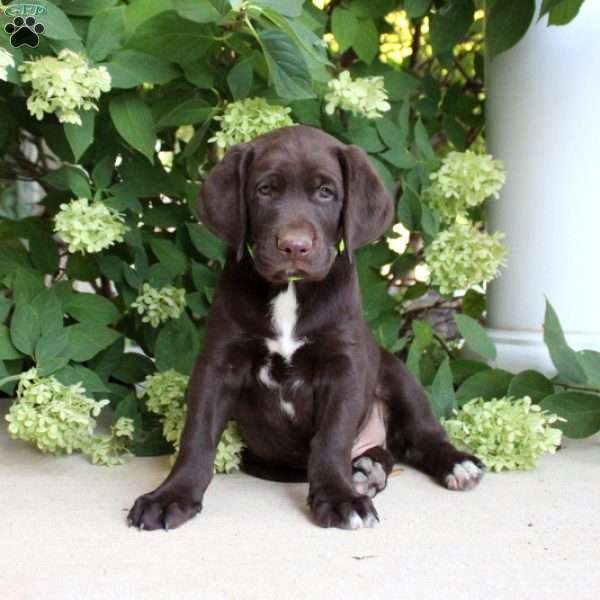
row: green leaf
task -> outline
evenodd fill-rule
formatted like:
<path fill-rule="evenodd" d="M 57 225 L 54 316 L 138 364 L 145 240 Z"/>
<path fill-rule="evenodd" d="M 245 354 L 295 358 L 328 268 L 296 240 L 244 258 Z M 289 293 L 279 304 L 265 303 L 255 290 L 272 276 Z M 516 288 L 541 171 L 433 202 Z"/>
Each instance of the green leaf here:
<path fill-rule="evenodd" d="M 65 311 L 74 318 L 81 322 L 92 323 L 96 323 L 100 325 L 108 325 L 113 323 L 119 318 L 120 314 L 118 310 L 112 302 L 105 297 L 92 293 L 86 293 L 80 292 L 72 295 L 69 299 L 65 306 Z"/>
<path fill-rule="evenodd" d="M 68 165 L 63 165 L 57 169 L 50 171 L 40 179 L 53 187 L 60 190 L 71 190 L 75 196 L 79 198 L 91 198 L 91 193 L 88 176 L 84 169 L 78 166 Z"/>
<path fill-rule="evenodd" d="M 404 8 L 409 18 L 416 18 L 421 17 L 426 14 L 429 9 L 430 3 L 431 5 L 431 0 L 404 0 Z"/>
<path fill-rule="evenodd" d="M 46 376 L 66 366 L 69 360 L 69 352 L 68 350 L 69 336 L 67 329 L 63 329 L 56 331 L 52 331 L 42 336 L 36 344 L 35 353 L 36 363 L 42 376 Z"/>
<path fill-rule="evenodd" d="M 496 356 L 496 350 L 495 346 L 485 330 L 477 321 L 465 315 L 455 314 L 455 321 L 462 336 L 464 337 L 466 345 L 472 350 L 487 360 L 493 360 Z"/>
<path fill-rule="evenodd" d="M 259 33 L 259 40 L 263 49 L 265 59 L 268 67 L 271 80 L 278 95 L 285 99 L 302 99 L 311 98 L 315 95 L 311 88 L 311 77 L 307 66 L 302 55 L 290 38 L 279 30 L 268 30 Z"/>
<path fill-rule="evenodd" d="M 43 335 L 55 332 L 61 330 L 63 325 L 63 309 L 57 293 L 54 287 L 45 289 L 38 294 L 36 296 L 31 303 L 31 307 L 36 311 L 39 321 L 41 334 Z"/>
<path fill-rule="evenodd" d="M 116 379 L 124 383 L 133 384 L 140 382 L 147 376 L 155 371 L 154 363 L 148 357 L 138 353 L 132 352 L 128 352 L 123 355 L 112 375 Z"/>
<path fill-rule="evenodd" d="M 302 13 L 302 5 L 304 4 L 304 0 L 255 0 L 254 4 L 261 7 L 269 8 L 285 16 L 292 17 L 299 17 Z"/>
<path fill-rule="evenodd" d="M 17 307 L 11 320 L 10 331 L 12 344 L 22 353 L 31 356 L 33 355 L 36 343 L 40 336 L 40 325 L 38 315 L 31 305 L 24 304 Z"/>
<path fill-rule="evenodd" d="M 215 288 L 218 278 L 217 272 L 202 264 L 192 260 L 191 274 L 192 272 L 192 278 L 194 285 L 198 291 L 203 291 L 206 287 Z"/>
<path fill-rule="evenodd" d="M 544 15 L 548 13 L 555 7 L 560 4 L 564 2 L 564 0 L 542 0 L 539 16 L 540 20 Z"/>
<path fill-rule="evenodd" d="M 44 7 L 46 11 L 40 19 L 44 26 L 43 36 L 48 38 L 62 40 L 74 40 L 80 37 L 75 30 L 71 22 L 61 9 L 54 4 L 45 0 L 36 0 L 35 4 Z"/>
<path fill-rule="evenodd" d="M 11 340 L 9 328 L 4 325 L 0 323 L 0 360 L 11 360 L 21 358 L 22 354 L 16 349 Z"/>
<path fill-rule="evenodd" d="M 182 274 L 187 271 L 188 263 L 186 255 L 172 242 L 165 239 L 155 238 L 150 241 L 150 246 L 157 259 L 166 267 L 177 274 Z"/>
<path fill-rule="evenodd" d="M 71 385 L 81 383 L 88 394 L 93 393 L 103 394 L 109 390 L 106 385 L 95 372 L 81 365 L 75 365 L 73 366 L 67 366 L 54 374 L 56 379 L 65 385 Z"/>
<path fill-rule="evenodd" d="M 0 296 L 0 323 L 5 321 L 13 305 L 13 303 L 10 299 Z"/>
<path fill-rule="evenodd" d="M 426 161 L 434 163 L 437 163 L 439 160 L 432 146 L 427 130 L 420 117 L 419 117 L 415 125 L 414 133 L 415 137 L 415 143 L 420 156 Z"/>
<path fill-rule="evenodd" d="M 107 381 L 118 366 L 124 353 L 125 340 L 122 336 L 119 339 L 106 349 L 95 356 L 88 364 L 100 378 Z"/>
<path fill-rule="evenodd" d="M 379 31 L 372 19 L 366 19 L 359 22 L 360 35 L 354 40 L 353 48 L 360 59 L 370 65 L 377 55 L 379 50 Z"/>
<path fill-rule="evenodd" d="M 470 400 L 481 397 L 487 400 L 506 396 L 513 374 L 500 369 L 488 369 L 471 376 L 462 383 L 457 391 L 457 405 L 460 407 Z"/>
<path fill-rule="evenodd" d="M 348 130 L 343 135 L 348 142 L 359 146 L 369 153 L 377 153 L 385 149 L 374 125 L 365 119 L 352 117 L 349 120 Z"/>
<path fill-rule="evenodd" d="M 589 437 L 600 430 L 600 396 L 574 391 L 566 391 L 554 394 L 545 398 L 540 404 L 542 409 L 567 419 L 567 422 L 558 422 L 554 426 L 561 429 L 567 438 L 579 439 Z"/>
<path fill-rule="evenodd" d="M 576 353 L 578 362 L 585 373 L 588 384 L 598 387 L 600 390 L 600 352 L 589 350 L 584 350 Z"/>
<path fill-rule="evenodd" d="M 111 118 L 118 132 L 125 141 L 148 158 L 151 163 L 154 159 L 154 149 L 156 138 L 154 122 L 151 111 L 141 98 L 136 93 L 123 93 L 113 97 L 108 105 Z"/>
<path fill-rule="evenodd" d="M 97 62 L 103 60 L 112 52 L 119 48 L 125 34 L 125 7 L 121 6 L 106 10 L 95 15 L 90 21 L 87 34 L 86 43 L 87 54 L 92 60 Z"/>
<path fill-rule="evenodd" d="M 185 314 L 178 319 L 167 322 L 161 329 L 156 341 L 155 353 L 156 365 L 159 371 L 174 369 L 185 375 L 190 374 L 200 348 L 199 338 L 195 326 Z"/>
<path fill-rule="evenodd" d="M 554 393 L 554 384 L 542 374 L 533 370 L 525 370 L 516 375 L 509 386 L 508 395 L 517 398 L 521 398 L 525 396 L 529 396 L 533 402 L 538 403 L 544 398 Z"/>
<path fill-rule="evenodd" d="M 200 224 L 196 224 L 188 223 L 187 226 L 191 241 L 196 249 L 204 256 L 210 259 L 216 260 L 222 265 L 224 265 L 227 247 L 225 243 L 206 229 L 206 227 Z"/>
<path fill-rule="evenodd" d="M 39 272 L 19 267 L 15 270 L 15 276 L 12 287 L 13 291 L 13 297 L 17 306 L 30 303 L 44 288 L 43 275 Z"/>
<path fill-rule="evenodd" d="M 182 17 L 198 23 L 218 23 L 221 19 L 221 15 L 209 1 L 189 0 L 174 0 L 173 5 L 178 14 Z"/>
<path fill-rule="evenodd" d="M 387 70 L 384 75 L 385 90 L 387 90 L 390 100 L 395 101 L 399 101 L 403 100 L 408 96 L 417 90 L 420 84 L 419 80 L 412 74 L 402 70 Z"/>
<path fill-rule="evenodd" d="M 440 366 L 432 382 L 431 391 L 428 395 L 430 404 L 435 416 L 439 419 L 449 417 L 456 405 L 456 395 L 454 389 L 452 372 L 450 368 L 449 360 L 447 357 Z"/>
<path fill-rule="evenodd" d="M 203 122 L 208 118 L 214 108 L 205 101 L 201 99 L 190 98 L 177 105 L 161 116 L 157 121 L 157 127 L 167 127 L 183 125 L 191 125 Z"/>
<path fill-rule="evenodd" d="M 167 55 L 170 61 L 182 64 L 188 63 L 205 55 L 209 47 L 213 44 L 214 30 L 210 25 L 199 23 L 181 17 L 174 11 L 167 11 L 158 14 L 143 22 L 135 31 L 126 44 L 127 48 L 140 51 L 161 58 Z"/>
<path fill-rule="evenodd" d="M 397 219 L 410 230 L 417 230 L 421 222 L 422 214 L 422 205 L 418 195 L 410 187 L 406 186 L 398 203 L 397 210 Z"/>
<path fill-rule="evenodd" d="M 433 343 L 433 330 L 431 325 L 428 321 L 413 320 L 412 325 L 414 339 L 412 343 L 407 357 L 406 366 L 419 381 L 422 381 L 420 364 L 423 353 L 427 347 Z"/>
<path fill-rule="evenodd" d="M 82 281 L 90 281 L 102 276 L 95 257 L 96 256 L 90 255 L 72 254 L 74 255 L 69 255 L 66 270 L 69 279 L 76 279 Z"/>
<path fill-rule="evenodd" d="M 352 46 L 359 33 L 359 22 L 355 15 L 350 10 L 337 6 L 333 10 L 331 21 L 331 30 L 340 47 L 340 51 L 344 51 Z"/>
<path fill-rule="evenodd" d="M 111 153 L 106 155 L 101 159 L 97 161 L 92 171 L 92 178 L 97 188 L 102 189 L 108 188 L 111 183 L 114 171 L 115 155 Z"/>
<path fill-rule="evenodd" d="M 482 371 L 490 370 L 492 368 L 485 363 L 467 359 L 456 359 L 449 364 L 452 371 L 454 385 L 458 386 L 471 376 Z"/>
<path fill-rule="evenodd" d="M 486 23 L 486 45 L 489 57 L 493 58 L 516 44 L 526 33 L 533 19 L 535 12 L 535 0 L 493 0 L 488 7 Z"/>
<path fill-rule="evenodd" d="M 449 0 L 434 14 L 430 16 L 430 39 L 434 50 L 437 54 L 450 51 L 467 33 L 473 21 L 475 7 L 472 0 Z M 523 0 L 516 0 L 520 2 Z"/>
<path fill-rule="evenodd" d="M 463 313 L 475 319 L 480 317 L 486 309 L 486 299 L 485 295 L 472 289 L 469 289 L 463 298 L 462 305 Z"/>
<path fill-rule="evenodd" d="M 52 375 L 57 371 L 63 368 L 68 364 L 69 360 L 67 357 L 55 357 L 44 361 L 38 362 L 37 365 L 38 374 L 42 377 L 46 377 Z"/>
<path fill-rule="evenodd" d="M 584 371 L 578 361 L 576 352 L 569 347 L 566 340 L 558 317 L 554 309 L 547 299 L 546 304 L 544 324 L 543 328 L 544 332 L 544 341 L 548 348 L 552 361 L 558 372 L 559 377 L 567 381 L 581 384 L 586 382 L 587 378 Z"/>
<path fill-rule="evenodd" d="M 121 50 L 112 55 L 109 62 L 104 64 L 111 76 L 111 88 L 132 88 L 146 82 L 160 84 L 167 83 L 179 75 L 178 69 L 171 63 L 161 58 L 133 50 Z"/>
<path fill-rule="evenodd" d="M 72 1 L 62 2 L 64 11 L 67 15 L 82 16 L 93 16 L 115 5 L 118 0 L 70 0 Z"/>
<path fill-rule="evenodd" d="M 438 215 L 426 204 L 422 204 L 421 207 L 422 212 L 421 219 L 421 229 L 425 235 L 427 242 L 437 235 L 438 231 L 439 233 L 440 221 Z"/>
<path fill-rule="evenodd" d="M 184 65 L 184 73 L 187 80 L 199 89 L 212 89 L 214 86 L 214 75 L 209 66 L 207 65 L 205 60 L 201 59 Z"/>
<path fill-rule="evenodd" d="M 77 362 L 83 362 L 89 360 L 117 340 L 122 335 L 113 330 L 93 322 L 86 322 L 73 325 L 66 328 L 69 333 L 69 350 L 70 358 Z"/>
<path fill-rule="evenodd" d="M 397 8 L 399 4 L 397 0 L 378 0 L 374 2 L 373 0 L 353 0 L 349 3 L 349 7 L 358 17 L 363 18 L 369 17 L 373 18 L 382 17 Z"/>
<path fill-rule="evenodd" d="M 66 123 L 64 125 L 65 136 L 68 141 L 76 161 L 78 161 L 87 149 L 93 143 L 94 134 L 95 114 L 95 110 L 82 110 L 77 112 L 81 119 L 81 125 Z"/>
<path fill-rule="evenodd" d="M 255 57 L 252 55 L 249 57 L 237 62 L 229 72 L 227 76 L 227 83 L 234 100 L 238 100 L 246 98 L 248 95 L 252 86 L 253 78 L 253 69 Z"/>
<path fill-rule="evenodd" d="M 578 14 L 584 0 L 564 0 L 551 10 L 548 21 L 548 26 L 552 25 L 556 26 L 565 25 L 571 22 Z"/>

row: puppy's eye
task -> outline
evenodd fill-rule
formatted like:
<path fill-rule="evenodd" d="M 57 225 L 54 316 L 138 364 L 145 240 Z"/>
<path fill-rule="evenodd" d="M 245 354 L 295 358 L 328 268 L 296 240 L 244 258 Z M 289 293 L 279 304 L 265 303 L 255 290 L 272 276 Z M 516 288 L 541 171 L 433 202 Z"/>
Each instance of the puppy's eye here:
<path fill-rule="evenodd" d="M 265 196 L 270 195 L 272 191 L 272 186 L 268 183 L 263 183 L 257 187 L 257 191 L 259 195 Z"/>
<path fill-rule="evenodd" d="M 331 186 L 327 185 L 321 185 L 318 190 L 318 194 L 319 198 L 326 201 L 331 199 L 335 196 L 335 192 L 333 188 Z"/>

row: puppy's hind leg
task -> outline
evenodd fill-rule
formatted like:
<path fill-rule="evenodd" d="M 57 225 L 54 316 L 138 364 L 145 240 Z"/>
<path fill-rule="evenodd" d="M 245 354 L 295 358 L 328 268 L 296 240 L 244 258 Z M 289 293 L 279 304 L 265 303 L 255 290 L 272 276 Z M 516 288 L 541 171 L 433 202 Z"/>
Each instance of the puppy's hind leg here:
<path fill-rule="evenodd" d="M 458 450 L 451 444 L 444 429 L 431 411 L 425 392 L 401 360 L 382 349 L 382 362 L 380 374 L 380 388 L 388 409 L 387 445 L 397 461 L 407 463 L 428 474 L 446 488 L 453 490 L 466 490 L 474 488 L 482 479 L 485 467 L 477 457 L 469 453 Z"/>

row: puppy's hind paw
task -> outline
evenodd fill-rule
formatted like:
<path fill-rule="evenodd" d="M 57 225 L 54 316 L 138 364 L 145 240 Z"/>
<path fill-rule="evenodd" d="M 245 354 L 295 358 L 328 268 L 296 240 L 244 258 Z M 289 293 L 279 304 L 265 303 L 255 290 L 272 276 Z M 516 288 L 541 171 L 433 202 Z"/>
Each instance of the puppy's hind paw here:
<path fill-rule="evenodd" d="M 387 479 L 387 475 L 384 468 L 380 462 L 378 462 L 367 456 L 363 456 L 354 460 L 352 464 L 353 472 L 352 478 L 353 486 L 357 493 L 363 495 L 367 495 L 372 498 L 386 487 Z"/>

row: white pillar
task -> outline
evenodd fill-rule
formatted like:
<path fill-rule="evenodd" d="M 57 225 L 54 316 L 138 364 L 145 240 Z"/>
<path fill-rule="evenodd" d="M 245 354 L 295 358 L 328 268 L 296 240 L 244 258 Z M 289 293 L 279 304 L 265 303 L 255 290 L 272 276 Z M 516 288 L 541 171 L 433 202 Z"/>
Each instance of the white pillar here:
<path fill-rule="evenodd" d="M 600 0 L 587 0 L 574 20 L 565 26 L 547 28 L 547 17 L 536 23 L 514 48 L 487 63 L 487 138 L 489 151 L 506 164 L 507 180 L 500 199 L 490 203 L 490 229 L 505 232 L 509 265 L 489 288 L 487 325 L 498 350 L 497 366 L 515 371 L 533 367 L 549 373 L 553 371 L 543 340 L 544 296 L 554 305 L 569 342 L 576 349 L 590 348 L 600 350 Z"/>

